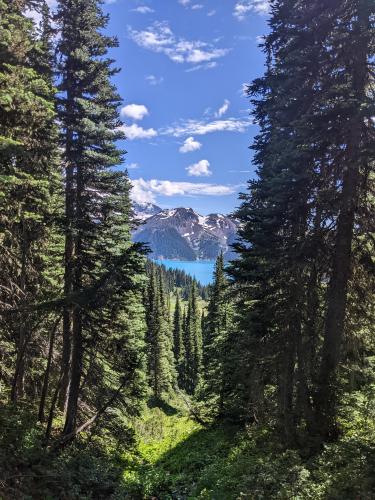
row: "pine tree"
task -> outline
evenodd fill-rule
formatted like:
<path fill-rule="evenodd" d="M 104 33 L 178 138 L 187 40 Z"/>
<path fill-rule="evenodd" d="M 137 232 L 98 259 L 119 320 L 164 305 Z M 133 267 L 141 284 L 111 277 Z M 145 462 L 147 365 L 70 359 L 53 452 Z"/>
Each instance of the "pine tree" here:
<path fill-rule="evenodd" d="M 184 383 L 184 374 L 185 348 L 183 338 L 183 320 L 180 299 L 179 292 L 176 296 L 176 301 L 174 314 L 173 329 L 173 348 L 175 364 L 177 370 L 178 378 L 178 385 L 183 389 Z"/>
<path fill-rule="evenodd" d="M 16 401 L 28 389 L 25 378 L 31 376 L 31 370 L 26 370 L 27 364 L 32 364 L 32 357 L 29 351 L 30 341 L 47 318 L 26 310 L 43 297 L 46 264 L 43 259 L 47 243 L 52 213 L 52 197 L 58 186 L 57 149 L 57 136 L 55 124 L 54 95 L 50 72 L 39 72 L 38 57 L 48 58 L 48 48 L 37 38 L 33 24 L 23 13 L 27 2 L 0 1 L 0 113 L 1 117 L 0 134 L 0 161 L 1 165 L 0 186 L 0 231 L 2 282 L 0 298 L 5 314 L 1 316 L 3 340 L 8 346 L 13 345 L 12 351 L 16 353 L 13 374 L 8 376 L 12 378 L 11 400 Z M 6 311 L 17 310 L 7 318 Z"/>
<path fill-rule="evenodd" d="M 351 251 L 359 193 L 365 184 L 360 182 L 369 166 L 368 150 L 369 96 L 365 90 L 369 78 L 368 63 L 372 54 L 369 43 L 369 27 L 370 3 L 365 1 L 351 2 L 299 2 L 280 0 L 275 2 L 270 23 L 271 31 L 265 42 L 268 64 L 265 76 L 255 81 L 249 90 L 255 109 L 255 116 L 261 128 L 254 145 L 258 179 L 250 183 L 249 193 L 242 196 L 243 202 L 238 214 L 243 223 L 241 234 L 243 242 L 236 246 L 241 259 L 232 266 L 236 284 L 236 307 L 239 313 L 236 333 L 232 333 L 233 380 L 232 387 L 233 407 L 240 408 L 242 418 L 258 418 L 264 411 L 266 383 L 276 385 L 278 390 L 277 419 L 281 433 L 288 444 L 295 444 L 299 424 L 312 435 L 321 434 L 325 438 L 334 435 L 338 373 L 350 272 L 352 265 Z M 355 45 L 362 58 L 361 63 L 351 50 Z M 353 150 L 353 130 L 358 134 Z M 327 276 L 330 284 L 326 295 Z M 355 102 L 356 111 L 348 103 Z M 325 339 L 322 347 L 320 341 L 323 335 Z"/>
<path fill-rule="evenodd" d="M 202 341 L 201 318 L 200 310 L 198 305 L 197 286 L 195 281 L 193 281 L 188 303 L 185 325 L 184 339 L 185 351 L 185 390 L 190 394 L 194 394 L 195 391 L 199 384 L 201 379 L 202 357 Z"/>
<path fill-rule="evenodd" d="M 343 83 L 346 87 L 336 96 L 346 102 L 350 99 L 350 107 L 337 104 L 334 115 L 336 138 L 335 142 L 338 147 L 345 144 L 345 153 L 341 163 L 340 181 L 341 187 L 337 197 L 337 215 L 330 278 L 327 295 L 327 305 L 321 366 L 319 376 L 319 385 L 317 399 L 318 425 L 326 438 L 336 434 L 337 394 L 337 380 L 343 342 L 348 301 L 350 279 L 353 268 L 353 243 L 360 196 L 363 188 L 363 179 L 367 177 L 372 160 L 371 154 L 367 149 L 371 142 L 369 136 L 374 129 L 371 113 L 373 98 L 371 91 L 372 74 L 370 63 L 373 59 L 375 51 L 373 31 L 373 17 L 375 13 L 375 5 L 369 0 L 358 0 L 345 5 L 346 25 L 338 27 L 332 39 L 338 52 L 339 60 L 332 63 L 332 70 L 344 67 L 346 72 Z M 341 53 L 341 38 L 345 36 L 345 54 Z M 347 117 L 346 123 L 342 125 L 342 114 L 343 110 Z M 334 86 L 336 82 L 332 81 L 330 85 Z M 366 182 L 365 189 L 369 187 Z"/>
<path fill-rule="evenodd" d="M 207 316 L 204 321 L 203 340 L 203 384 L 199 394 L 199 399 L 205 401 L 205 405 L 209 410 L 211 417 L 219 415 L 223 412 L 224 396 L 224 390 L 226 375 L 225 371 L 226 363 L 226 349 L 229 326 L 231 323 L 233 313 L 229 295 L 229 284 L 224 272 L 224 260 L 222 252 L 217 259 L 214 274 L 214 282 L 211 289 Z"/>
<path fill-rule="evenodd" d="M 147 303 L 146 304 L 148 333 L 146 338 L 148 350 L 148 371 L 153 392 L 155 398 L 160 399 L 171 394 L 173 392 L 176 382 L 176 375 L 173 354 L 173 347 L 171 341 L 171 333 L 169 329 L 169 319 L 167 316 L 166 301 L 163 281 L 161 279 L 161 275 L 153 265 L 149 279 Z"/>
<path fill-rule="evenodd" d="M 71 435 L 76 427 L 78 411 L 78 402 L 86 359 L 86 341 L 92 337 L 93 318 L 102 310 L 103 316 L 113 296 L 123 287 L 130 289 L 131 276 L 135 273 L 130 266 L 137 253 L 137 248 L 130 245 L 130 237 L 127 233 L 124 243 L 111 248 L 102 256 L 103 242 L 108 240 L 123 225 L 129 225 L 130 206 L 126 179 L 111 169 L 122 162 L 122 151 L 116 148 L 115 141 L 124 137 L 120 128 L 118 109 L 121 100 L 110 80 L 117 71 L 112 66 L 112 60 L 106 56 L 109 49 L 117 46 L 116 39 L 103 35 L 102 30 L 106 27 L 108 19 L 102 12 L 97 0 L 60 0 L 56 20 L 61 34 L 58 45 L 60 55 L 59 72 L 59 115 L 62 127 L 61 139 L 64 152 L 65 176 L 65 289 L 66 305 L 64 311 L 63 336 L 61 404 L 66 404 L 65 436 Z M 81 297 L 78 301 L 71 298 L 77 295 Z M 117 314 L 123 314 L 121 307 Z M 111 286 L 112 278 L 116 284 Z M 104 285 L 106 289 L 98 291 Z"/>

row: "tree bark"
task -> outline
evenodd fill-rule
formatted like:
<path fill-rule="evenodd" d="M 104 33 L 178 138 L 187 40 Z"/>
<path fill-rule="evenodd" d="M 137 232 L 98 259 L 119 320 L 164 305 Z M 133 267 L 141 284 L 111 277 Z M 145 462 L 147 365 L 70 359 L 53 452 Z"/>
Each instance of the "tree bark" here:
<path fill-rule="evenodd" d="M 39 422 L 43 423 L 45 419 L 45 403 L 48 391 L 49 380 L 53 354 L 56 331 L 61 320 L 61 316 L 56 319 L 53 325 L 50 335 L 49 348 L 46 368 L 44 376 L 42 389 L 39 407 L 38 418 Z"/>
<path fill-rule="evenodd" d="M 71 362 L 70 381 L 68 398 L 66 410 L 66 418 L 63 433 L 64 437 L 70 434 L 74 431 L 76 425 L 78 409 L 78 403 L 83 364 L 83 349 L 82 326 L 82 310 L 80 306 L 75 305 L 73 311 L 72 351 L 71 356 Z M 81 165 L 77 165 L 76 176 L 77 176 L 76 183 L 76 228 L 75 249 L 74 290 L 78 291 L 82 289 L 83 257 L 82 243 L 83 223 L 83 197 L 84 185 L 83 174 Z"/>
<path fill-rule="evenodd" d="M 75 171 L 73 153 L 73 130 L 69 127 L 66 132 L 65 154 L 66 160 L 65 202 L 65 244 L 64 263 L 65 267 L 64 280 L 64 292 L 65 298 L 73 293 L 74 276 L 74 256 L 75 252 L 74 245 L 74 228 L 75 206 L 75 188 L 74 177 Z M 66 409 L 67 397 L 69 387 L 70 373 L 72 326 L 72 305 L 65 305 L 63 312 L 63 335 L 62 358 L 62 374 L 61 389 L 59 393 L 59 407 L 62 412 Z M 67 116 L 71 118 L 73 116 L 72 91 L 68 88 L 67 95 Z"/>

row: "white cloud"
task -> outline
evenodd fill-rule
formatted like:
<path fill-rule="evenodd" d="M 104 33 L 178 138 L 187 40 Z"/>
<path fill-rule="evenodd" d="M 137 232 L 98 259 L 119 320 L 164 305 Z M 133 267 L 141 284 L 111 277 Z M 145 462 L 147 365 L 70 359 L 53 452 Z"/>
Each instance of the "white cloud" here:
<path fill-rule="evenodd" d="M 167 128 L 160 130 L 161 135 L 171 135 L 175 137 L 181 137 L 186 135 L 190 136 L 199 135 L 205 135 L 209 133 L 226 131 L 229 132 L 244 132 L 247 128 L 253 124 L 252 120 L 246 119 L 229 118 L 225 120 L 216 120 L 209 122 L 201 120 L 188 120 Z"/>
<path fill-rule="evenodd" d="M 163 83 L 164 79 L 161 75 L 161 77 L 157 77 L 154 75 L 149 75 L 144 79 L 151 85 L 158 85 L 162 83 Z"/>
<path fill-rule="evenodd" d="M 235 5 L 233 14 L 239 21 L 244 20 L 249 12 L 253 12 L 259 14 L 266 15 L 269 11 L 270 5 L 268 0 L 239 0 Z"/>
<path fill-rule="evenodd" d="M 186 8 L 190 8 L 192 10 L 199 10 L 203 9 L 204 5 L 200 4 L 193 4 L 192 5 L 191 0 L 178 0 L 178 4 L 179 3 Z"/>
<path fill-rule="evenodd" d="M 179 150 L 181 153 L 185 153 L 192 152 L 199 150 L 202 146 L 202 144 L 194 139 L 192 136 L 187 138 L 182 146 L 181 146 Z"/>
<path fill-rule="evenodd" d="M 193 72 L 197 71 L 201 69 L 207 70 L 208 69 L 212 69 L 216 67 L 217 67 L 218 63 L 215 61 L 211 61 L 211 62 L 194 66 L 185 70 L 185 72 L 190 73 L 188 72 Z"/>
<path fill-rule="evenodd" d="M 214 16 L 216 14 L 216 10 L 210 10 L 207 14 L 208 17 Z"/>
<path fill-rule="evenodd" d="M 127 117 L 131 118 L 135 120 L 142 120 L 143 118 L 149 114 L 149 112 L 146 106 L 137 104 L 131 104 L 127 105 L 122 108 L 120 113 L 122 117 Z"/>
<path fill-rule="evenodd" d="M 158 134 L 156 130 L 152 128 L 146 129 L 145 129 L 141 127 L 136 124 L 133 124 L 129 126 L 125 125 L 121 126 L 120 129 L 121 130 L 125 133 L 127 139 L 131 140 L 144 139 L 149 139 L 157 136 Z"/>
<path fill-rule="evenodd" d="M 212 171 L 209 169 L 210 165 L 210 164 L 208 160 L 200 160 L 200 161 L 187 167 L 186 169 L 187 171 L 189 176 L 201 177 L 205 176 L 206 177 L 212 175 Z"/>
<path fill-rule="evenodd" d="M 31 9 L 26 9 L 25 14 L 26 16 L 31 18 L 38 26 L 42 20 L 42 16 L 40 12 L 38 12 L 34 9 L 30 8 Z M 54 11 L 57 7 L 57 0 L 47 0 L 47 4 L 51 11 Z"/>
<path fill-rule="evenodd" d="M 217 48 L 213 44 L 204 42 L 198 40 L 190 41 L 180 37 L 175 36 L 167 22 L 155 22 L 153 25 L 144 30 L 139 31 L 129 28 L 129 36 L 139 46 L 152 51 L 165 54 L 172 61 L 178 63 L 189 63 L 194 64 L 207 63 L 219 58 L 224 57 L 229 51 L 229 49 Z"/>
<path fill-rule="evenodd" d="M 223 185 L 204 183 L 178 182 L 177 181 L 161 180 L 152 179 L 147 181 L 142 178 L 132 180 L 133 187 L 132 192 L 132 198 L 135 202 L 140 203 L 150 202 L 155 204 L 156 196 L 160 195 L 165 196 L 174 196 L 178 195 L 183 196 L 221 196 L 235 194 L 241 186 Z"/>
<path fill-rule="evenodd" d="M 219 117 L 219 118 L 223 116 L 228 110 L 230 105 L 230 101 L 227 99 L 225 99 L 223 104 L 215 114 L 215 117 Z"/>
<path fill-rule="evenodd" d="M 154 9 L 151 8 L 147 6 L 139 6 L 131 10 L 133 11 L 142 14 L 146 14 L 155 12 Z"/>
<path fill-rule="evenodd" d="M 129 170 L 133 169 L 137 169 L 139 168 L 139 164 L 134 162 L 132 163 L 131 163 L 127 165 L 126 166 L 127 169 Z"/>

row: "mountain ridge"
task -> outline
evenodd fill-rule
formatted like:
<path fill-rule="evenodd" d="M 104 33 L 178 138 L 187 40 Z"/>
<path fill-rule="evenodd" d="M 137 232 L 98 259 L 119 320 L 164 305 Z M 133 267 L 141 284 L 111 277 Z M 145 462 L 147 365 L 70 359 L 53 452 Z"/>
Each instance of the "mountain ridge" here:
<path fill-rule="evenodd" d="M 236 241 L 238 223 L 234 217 L 215 213 L 203 216 L 191 208 L 180 207 L 172 209 L 162 209 L 155 205 L 149 206 L 147 211 L 143 205 L 138 204 L 138 212 L 135 208 L 136 214 L 141 213 L 137 217 L 142 222 L 133 235 L 133 241 L 147 243 L 151 250 L 151 257 L 156 259 L 185 260 L 191 261 L 200 260 L 214 260 L 222 251 L 226 260 L 233 258 L 233 252 L 231 245 Z"/>

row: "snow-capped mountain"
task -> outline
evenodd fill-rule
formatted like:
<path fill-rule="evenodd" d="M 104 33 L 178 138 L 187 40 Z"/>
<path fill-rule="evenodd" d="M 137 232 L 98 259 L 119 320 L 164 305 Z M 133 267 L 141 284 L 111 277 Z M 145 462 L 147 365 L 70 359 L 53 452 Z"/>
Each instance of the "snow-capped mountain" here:
<path fill-rule="evenodd" d="M 195 260 L 214 260 L 222 250 L 226 259 L 232 258 L 232 250 L 230 246 L 236 239 L 238 223 L 231 217 L 218 214 L 211 214 L 203 217 L 190 208 L 177 208 L 175 209 L 162 210 L 145 220 L 143 224 L 137 229 L 133 236 L 134 241 L 148 243 L 152 251 L 152 257 L 162 259 Z"/>
<path fill-rule="evenodd" d="M 136 218 L 140 220 L 145 220 L 154 215 L 162 211 L 162 209 L 156 205 L 151 203 L 133 203 L 133 209 L 136 215 Z"/>

